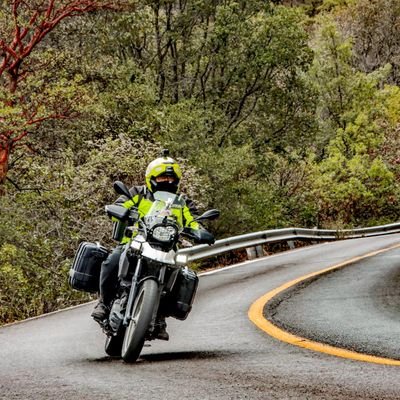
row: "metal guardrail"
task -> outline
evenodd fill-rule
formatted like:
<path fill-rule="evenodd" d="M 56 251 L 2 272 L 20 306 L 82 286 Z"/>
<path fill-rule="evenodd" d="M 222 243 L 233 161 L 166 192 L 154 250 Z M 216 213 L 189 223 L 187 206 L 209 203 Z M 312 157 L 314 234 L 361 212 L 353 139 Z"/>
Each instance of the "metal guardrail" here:
<path fill-rule="evenodd" d="M 298 240 L 318 240 L 322 241 L 348 239 L 376 236 L 396 233 L 400 233 L 400 222 L 391 224 L 350 230 L 331 230 L 317 229 L 289 228 L 261 231 L 218 240 L 212 245 L 199 245 L 179 250 L 178 254 L 184 254 L 188 256 L 188 261 L 192 261 L 204 258 L 215 256 L 229 251 L 258 246 L 267 243 Z"/>

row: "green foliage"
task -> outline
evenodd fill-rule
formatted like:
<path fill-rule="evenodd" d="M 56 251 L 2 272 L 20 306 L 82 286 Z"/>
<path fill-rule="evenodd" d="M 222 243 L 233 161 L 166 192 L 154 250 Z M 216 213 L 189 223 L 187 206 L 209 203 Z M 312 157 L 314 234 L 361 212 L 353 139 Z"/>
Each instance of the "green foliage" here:
<path fill-rule="evenodd" d="M 391 69 L 386 67 L 369 74 L 354 70 L 352 66 L 352 45 L 341 36 L 332 20 L 326 18 L 322 20 L 313 70 L 314 82 L 320 93 L 320 111 L 321 131 L 325 131 L 329 145 L 322 144 L 326 156 L 315 167 L 316 174 L 314 178 L 315 186 L 313 192 L 319 203 L 319 221 L 331 224 L 335 221 L 349 225 L 354 224 L 372 224 L 377 221 L 387 221 L 395 218 L 398 207 L 396 177 L 390 166 L 379 154 L 379 149 L 383 146 L 385 139 L 385 131 L 392 129 L 386 125 L 393 112 L 392 103 L 393 91 L 379 88 Z"/>
<path fill-rule="evenodd" d="M 314 180 L 315 184 L 314 193 L 319 202 L 319 222 L 324 224 L 354 226 L 372 225 L 380 223 L 386 223 L 395 220 L 398 208 L 398 192 L 393 174 L 383 160 L 378 157 L 371 160 L 367 155 L 357 155 L 349 160 L 344 158 L 340 153 L 332 154 L 319 167 L 318 173 Z M 327 190 L 333 186 L 335 190 Z"/>
<path fill-rule="evenodd" d="M 319 10 L 323 12 L 329 12 L 334 13 L 332 12 L 337 12 L 344 9 L 355 2 L 355 0 L 323 0 L 321 6 L 320 4 Z"/>
<path fill-rule="evenodd" d="M 37 213 L 43 211 L 44 206 L 36 203 L 33 207 L 31 202 L 36 200 L 44 201 L 31 193 L 7 199 L 3 196 L 0 200 L 0 220 L 2 228 L 0 232 L 0 282 L 1 286 L 0 297 L 0 321 L 8 322 L 48 312 L 70 304 L 77 299 L 85 299 L 89 296 L 78 296 L 67 289 L 66 278 L 67 274 L 66 243 L 60 243 L 57 223 L 42 221 Z M 41 215 L 46 218 L 45 211 Z"/>
<path fill-rule="evenodd" d="M 163 3 L 151 1 L 138 5 L 134 14 L 117 16 L 106 25 L 100 25 L 100 41 L 106 43 L 105 50 L 117 55 L 117 59 L 130 70 L 136 83 L 146 81 L 146 86 L 152 88 L 156 107 L 153 111 L 157 119 L 153 123 L 153 131 L 162 142 L 166 139 L 169 146 L 178 148 L 182 131 L 196 141 L 210 143 L 213 147 L 227 145 L 236 142 L 245 143 L 258 135 L 260 144 L 271 141 L 273 146 L 286 146 L 281 142 L 294 137 L 308 138 L 300 142 L 305 146 L 312 137 L 313 123 L 309 110 L 313 103 L 313 95 L 304 80 L 304 74 L 312 59 L 312 53 L 307 45 L 307 34 L 303 28 L 304 16 L 299 10 L 272 6 L 261 1 L 243 2 L 171 2 Z M 175 126 L 171 122 L 187 114 L 178 110 L 188 111 L 188 118 Z M 198 144 L 190 142 L 189 147 L 199 148 Z M 116 31 L 124 33 L 115 36 Z M 147 108 L 146 114 L 152 112 Z"/>
<path fill-rule="evenodd" d="M 313 218 L 315 205 L 311 201 L 309 193 L 305 190 L 310 175 L 308 161 L 294 152 L 287 158 L 271 151 L 263 154 L 257 154 L 248 144 L 241 147 L 233 146 L 221 150 L 217 153 L 203 154 L 198 161 L 208 170 L 211 204 L 215 206 L 221 210 L 221 218 L 213 225 L 219 236 L 232 235 L 246 233 L 273 228 L 279 228 L 291 225 L 304 225 L 315 223 Z"/>

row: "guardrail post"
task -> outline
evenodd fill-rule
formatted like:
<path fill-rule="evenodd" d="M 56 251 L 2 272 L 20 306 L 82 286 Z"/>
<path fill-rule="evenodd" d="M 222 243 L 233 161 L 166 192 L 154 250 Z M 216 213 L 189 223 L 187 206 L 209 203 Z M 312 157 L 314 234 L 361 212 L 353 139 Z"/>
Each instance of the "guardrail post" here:
<path fill-rule="evenodd" d="M 288 240 L 287 243 L 290 249 L 293 249 L 291 250 L 295 249 L 295 244 L 293 240 Z"/>
<path fill-rule="evenodd" d="M 249 260 L 255 259 L 260 257 L 264 256 L 263 246 L 259 245 L 257 246 L 246 248 L 247 256 Z"/>

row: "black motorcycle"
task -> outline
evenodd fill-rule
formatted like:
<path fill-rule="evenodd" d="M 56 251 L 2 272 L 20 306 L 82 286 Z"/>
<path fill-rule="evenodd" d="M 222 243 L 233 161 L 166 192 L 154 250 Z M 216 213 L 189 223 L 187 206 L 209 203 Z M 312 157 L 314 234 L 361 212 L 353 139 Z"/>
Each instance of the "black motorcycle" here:
<path fill-rule="evenodd" d="M 213 236 L 206 230 L 191 230 L 182 226 L 184 202 L 184 197 L 167 192 L 155 192 L 152 207 L 144 218 L 140 218 L 137 208 L 129 209 L 115 204 L 106 206 L 106 211 L 109 216 L 115 218 L 126 226 L 125 235 L 131 238 L 123 250 L 119 264 L 119 284 L 117 296 L 113 301 L 109 318 L 101 323 L 103 330 L 107 336 L 105 346 L 106 353 L 111 356 L 121 356 L 125 362 L 136 362 L 146 341 L 157 339 L 159 326 L 157 322 L 169 316 L 184 321 L 190 312 L 198 283 L 198 278 L 195 272 L 186 267 L 188 260 L 187 256 L 178 252 L 181 243 L 188 237 L 198 243 L 212 243 Z M 91 291 L 98 290 L 98 274 L 93 280 L 91 276 L 99 273 L 99 267 L 108 254 L 107 250 L 98 244 L 85 242 L 80 245 L 70 273 L 70 285 L 76 289 Z M 195 219 L 196 221 L 213 220 L 219 216 L 219 210 L 210 210 Z M 114 187 L 116 192 L 131 198 L 128 188 L 120 182 L 115 182 Z M 81 281 L 97 281 L 89 285 Z M 88 265 L 92 267 L 96 272 L 88 271 Z"/>

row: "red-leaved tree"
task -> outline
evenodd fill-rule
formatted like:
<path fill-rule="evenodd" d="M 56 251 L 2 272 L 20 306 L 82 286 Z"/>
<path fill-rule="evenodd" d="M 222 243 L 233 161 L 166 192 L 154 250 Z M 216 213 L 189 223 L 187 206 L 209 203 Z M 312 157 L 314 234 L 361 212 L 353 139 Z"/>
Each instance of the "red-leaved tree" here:
<path fill-rule="evenodd" d="M 0 195 L 4 193 L 4 185 L 9 167 L 10 156 L 15 148 L 24 144 L 24 138 L 34 132 L 45 120 L 70 118 L 72 114 L 71 108 L 63 98 L 62 91 L 55 96 L 53 89 L 53 98 L 46 90 L 46 83 L 47 79 L 43 77 L 43 70 L 49 61 L 39 60 L 34 53 L 43 44 L 45 37 L 57 27 L 64 19 L 103 9 L 119 9 L 124 6 L 123 1 L 101 0 L 4 0 L 0 6 Z M 32 84 L 38 74 L 42 74 L 40 78 L 40 84 Z M 57 77 L 52 76 L 53 82 Z M 65 91 L 67 98 L 69 93 Z"/>

